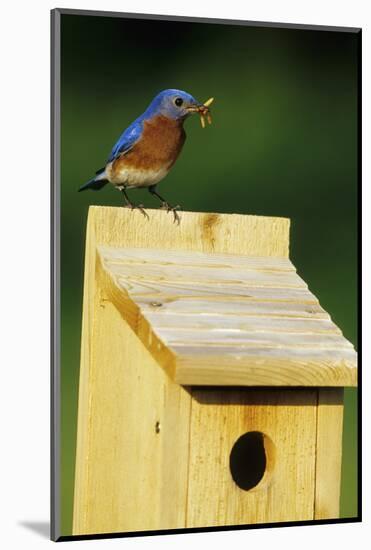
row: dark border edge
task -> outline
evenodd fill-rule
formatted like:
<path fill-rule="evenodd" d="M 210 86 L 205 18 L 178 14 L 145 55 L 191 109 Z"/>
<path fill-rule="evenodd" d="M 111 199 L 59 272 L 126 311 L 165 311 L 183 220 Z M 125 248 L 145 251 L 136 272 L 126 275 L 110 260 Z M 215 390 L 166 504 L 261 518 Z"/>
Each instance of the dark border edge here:
<path fill-rule="evenodd" d="M 226 19 L 200 17 L 154 14 L 117 12 L 111 11 L 83 10 L 66 8 L 55 8 L 61 15 L 79 15 L 105 17 L 130 18 L 135 19 L 158 20 L 178 22 L 206 23 L 215 24 L 223 24 L 260 27 L 281 28 L 304 30 L 326 31 L 356 33 L 361 29 L 357 27 L 344 27 L 309 24 L 299 24 L 280 22 L 269 22 Z"/>
<path fill-rule="evenodd" d="M 50 453 L 50 536 L 51 540 L 58 541 L 61 535 L 60 476 L 60 436 L 61 432 L 60 413 L 60 314 L 60 203 L 60 82 L 60 9 L 55 9 L 51 12 L 50 65 L 51 84 L 50 108 L 51 118 L 50 128 L 51 146 L 50 217 L 50 238 L 51 272 L 50 286 L 51 300 L 50 316 L 51 324 L 51 348 L 50 367 L 51 385 L 50 390 L 51 394 Z"/>
<path fill-rule="evenodd" d="M 246 530 L 250 530 L 270 528 L 278 528 L 296 526 L 310 526 L 336 524 L 357 523 L 363 520 L 358 516 L 354 518 L 346 518 L 322 520 L 295 521 L 289 522 L 266 523 L 251 525 L 235 525 L 229 526 L 207 527 L 194 528 L 174 529 L 164 530 L 142 531 L 127 532 L 107 533 L 83 535 L 60 536 L 56 542 L 62 542 L 84 540 L 94 540 L 114 538 L 124 538 L 163 535 L 186 534 L 212 532 Z"/>
<path fill-rule="evenodd" d="M 358 363 L 358 383 L 357 402 L 358 406 L 357 417 L 357 450 L 358 454 L 357 467 L 358 514 L 362 518 L 362 401 L 363 397 L 362 374 L 363 367 L 362 356 L 362 96 L 362 29 L 359 29 L 357 38 L 358 44 L 357 89 L 358 87 L 357 102 L 357 223 L 358 221 L 357 234 L 358 256 L 357 261 L 358 265 L 357 288 L 358 314 L 357 341 Z"/>

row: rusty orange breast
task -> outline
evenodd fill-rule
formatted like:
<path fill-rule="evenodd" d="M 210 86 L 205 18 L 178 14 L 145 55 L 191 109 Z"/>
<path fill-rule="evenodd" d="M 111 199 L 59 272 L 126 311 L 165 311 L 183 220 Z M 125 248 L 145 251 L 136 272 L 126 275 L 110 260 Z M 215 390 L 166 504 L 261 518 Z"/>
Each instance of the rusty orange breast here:
<path fill-rule="evenodd" d="M 182 122 L 176 121 L 160 115 L 159 115 L 150 120 L 144 121 L 143 126 L 143 132 L 141 138 L 129 152 L 115 162 L 123 163 L 128 168 L 146 169 L 153 170 L 153 169 L 170 168 L 176 160 L 183 146 L 186 137 Z"/>

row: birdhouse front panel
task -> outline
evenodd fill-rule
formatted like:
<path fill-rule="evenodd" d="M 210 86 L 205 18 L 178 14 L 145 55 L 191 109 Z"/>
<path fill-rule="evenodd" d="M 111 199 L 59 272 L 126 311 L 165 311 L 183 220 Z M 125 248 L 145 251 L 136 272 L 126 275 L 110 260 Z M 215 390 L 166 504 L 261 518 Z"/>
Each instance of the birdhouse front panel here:
<path fill-rule="evenodd" d="M 343 386 L 356 385 L 356 353 L 288 260 L 288 221 L 275 218 L 184 213 L 178 227 L 165 212 L 156 212 L 148 223 L 141 214 L 116 209 L 94 208 L 90 210 L 87 237 L 74 514 L 74 534 L 122 532 L 234 525 L 336 518 L 339 513 L 343 404 Z"/>
<path fill-rule="evenodd" d="M 289 517 L 293 520 L 313 519 L 315 485 L 317 390 L 261 390 L 221 388 L 217 390 L 209 389 L 192 391 L 192 414 L 190 440 L 188 509 L 187 524 L 191 526 L 245 524 L 284 521 Z"/>
<path fill-rule="evenodd" d="M 298 388 L 294 389 L 209 388 L 197 389 L 192 390 L 190 446 L 190 463 L 187 526 L 244 524 L 293 520 L 304 520 L 334 518 L 339 514 L 339 504 L 343 400 L 342 390 L 336 389 L 323 390 Z"/>

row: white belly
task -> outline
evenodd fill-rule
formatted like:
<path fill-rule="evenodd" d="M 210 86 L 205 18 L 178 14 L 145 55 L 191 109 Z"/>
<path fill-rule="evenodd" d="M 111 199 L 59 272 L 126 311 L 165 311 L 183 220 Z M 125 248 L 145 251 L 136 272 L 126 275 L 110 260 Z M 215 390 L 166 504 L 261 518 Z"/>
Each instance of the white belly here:
<path fill-rule="evenodd" d="M 106 170 L 110 182 L 119 187 L 124 187 L 128 189 L 138 187 L 146 187 L 154 185 L 164 178 L 169 173 L 169 168 L 166 166 L 156 169 L 140 169 L 122 166 L 118 171 L 116 167 L 114 174 L 112 172 L 110 165 Z"/>

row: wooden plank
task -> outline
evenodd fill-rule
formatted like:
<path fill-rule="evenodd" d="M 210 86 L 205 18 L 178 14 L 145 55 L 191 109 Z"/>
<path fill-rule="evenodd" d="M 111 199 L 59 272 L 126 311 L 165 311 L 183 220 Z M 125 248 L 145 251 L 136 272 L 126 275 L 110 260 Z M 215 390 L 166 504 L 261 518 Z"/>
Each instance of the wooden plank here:
<path fill-rule="evenodd" d="M 196 346 L 201 344 L 205 347 L 210 347 L 211 351 L 214 346 L 222 347 L 224 345 L 232 347 L 236 345 L 236 353 L 238 353 L 240 346 L 249 347 L 265 346 L 283 348 L 289 353 L 292 347 L 296 348 L 315 349 L 353 349 L 352 344 L 346 340 L 341 334 L 311 333 L 299 333 L 260 331 L 249 331 L 238 329 L 229 329 L 221 328 L 201 330 L 183 329 L 177 327 L 173 328 L 161 328 L 159 332 L 162 341 L 168 346 Z"/>
<path fill-rule="evenodd" d="M 83 296 L 81 347 L 79 381 L 78 407 L 76 453 L 72 534 L 85 533 L 87 504 L 86 497 L 86 489 L 89 480 L 88 457 L 88 452 L 90 441 L 90 417 L 91 390 L 93 382 L 92 375 L 94 340 L 94 321 L 98 305 L 96 293 L 96 250 L 97 246 L 95 232 L 89 229 L 89 219 L 85 247 L 85 262 Z"/>
<path fill-rule="evenodd" d="M 158 250 L 184 250 L 209 253 L 234 254 L 253 256 L 267 256 L 288 258 L 290 220 L 286 218 L 231 214 L 188 212 L 181 212 L 181 224 L 177 225 L 173 223 L 172 215 L 160 210 L 145 209 L 149 215 L 149 221 L 139 212 L 124 208 L 90 206 L 89 211 L 88 232 L 93 231 L 98 245 L 106 245 L 112 247 L 136 248 L 140 247 Z"/>
<path fill-rule="evenodd" d="M 318 304 L 318 300 L 308 289 L 304 288 L 266 287 L 261 287 L 243 284 L 243 283 L 233 285 L 229 282 L 213 282 L 212 285 L 203 283 L 183 281 L 177 281 L 179 282 L 158 280 L 154 281 L 150 280 L 144 280 L 138 281 L 120 276 L 117 280 L 121 287 L 129 293 L 133 300 L 142 297 L 150 298 L 154 301 L 167 301 L 171 298 L 176 297 L 183 300 L 197 298 L 217 301 L 221 297 L 223 298 L 228 297 L 233 300 L 238 300 L 241 298 L 247 298 L 251 300 L 270 301 L 283 301 L 298 302 L 308 304 Z"/>
<path fill-rule="evenodd" d="M 257 269 L 265 271 L 296 271 L 295 267 L 289 259 L 285 257 L 241 255 L 240 253 L 234 254 L 221 254 L 216 252 L 210 253 L 178 249 L 175 250 L 167 249 L 164 255 L 159 255 L 157 251 L 150 248 L 115 248 L 103 245 L 98 248 L 102 259 L 112 262 L 128 264 L 149 264 L 153 266 L 184 265 L 189 267 L 206 266 L 217 269 L 234 268 Z M 207 256 L 207 262 L 205 262 L 205 256 Z"/>
<path fill-rule="evenodd" d="M 357 386 L 356 353 L 352 350 L 321 350 L 311 349 L 309 354 L 306 349 L 288 348 L 278 349 L 264 348 L 264 355 L 262 359 L 262 348 L 241 347 L 237 350 L 232 346 L 214 347 L 211 353 L 210 348 L 185 346 L 172 346 L 172 351 L 176 353 L 176 366 L 175 379 L 179 384 L 209 385 L 270 386 Z"/>
<path fill-rule="evenodd" d="M 217 389 L 193 389 L 191 419 L 189 484 L 187 510 L 187 527 L 250 524 L 292 520 L 313 520 L 315 476 L 316 414 L 317 390 L 287 390 Z M 270 450 L 270 471 L 256 487 L 246 491 L 237 486 L 232 478 L 229 463 L 231 449 L 240 436 L 249 431 L 258 431 L 269 437 L 274 446 Z"/>
<path fill-rule="evenodd" d="M 200 283 L 213 283 L 225 284 L 238 283 L 254 287 L 303 288 L 307 288 L 306 284 L 295 272 L 287 271 L 264 271 L 249 269 L 232 268 L 226 269 L 217 269 L 206 266 L 189 267 L 181 264 L 177 265 L 170 264 L 165 266 L 158 266 L 144 263 L 138 267 L 138 264 L 126 264 L 107 261 L 102 258 L 107 268 L 112 274 L 120 277 L 124 280 L 136 282 L 136 281 L 149 280 L 154 283 L 163 280 L 165 275 L 167 281 L 172 282 L 186 281 Z"/>
<path fill-rule="evenodd" d="M 123 319 L 119 312 L 110 301 L 98 266 L 96 273 L 96 283 L 89 327 L 88 333 L 83 335 L 83 341 L 90 340 L 89 364 L 82 364 L 80 387 L 73 534 L 94 534 L 111 532 L 179 528 L 185 524 L 189 434 L 190 395 L 184 388 L 172 382 Z"/>
<path fill-rule="evenodd" d="M 333 519 L 339 517 L 339 511 L 341 480 L 342 444 L 343 420 L 343 388 L 323 388 L 318 391 L 317 430 L 316 473 L 315 504 L 315 519 Z"/>
<path fill-rule="evenodd" d="M 328 313 L 318 304 L 304 304 L 300 302 L 280 301 L 261 301 L 245 299 L 240 297 L 233 301 L 230 297 L 222 298 L 216 300 L 200 299 L 196 298 L 187 300 L 182 300 L 175 297 L 166 299 L 162 301 L 154 300 L 150 297 L 139 296 L 135 298 L 135 303 L 140 309 L 143 315 L 161 309 L 161 313 L 178 313 L 179 317 L 185 314 L 198 314 L 202 315 L 208 313 L 222 316 L 231 315 L 250 316 L 264 315 L 266 317 L 280 316 L 284 318 L 288 317 L 317 319 L 330 319 Z"/>
<path fill-rule="evenodd" d="M 342 334 L 339 328 L 329 319 L 315 319 L 287 317 L 242 316 L 238 315 L 198 314 L 184 314 L 181 316 L 175 313 L 165 312 L 157 311 L 153 308 L 154 312 L 146 312 L 146 319 L 156 327 L 171 328 L 175 326 L 179 328 L 202 329 L 216 329 L 222 326 L 226 329 L 236 330 L 235 329 L 250 331 L 266 331 L 310 333 L 323 333 Z"/>
<path fill-rule="evenodd" d="M 204 361 L 215 361 L 219 355 L 232 364 L 234 360 L 253 358 L 260 354 L 261 346 L 253 346 L 220 345 L 217 341 L 213 346 L 174 344 L 171 349 L 176 353 L 177 361 L 182 364 L 186 357 L 192 362 L 192 357 L 198 358 L 200 362 Z M 330 364 L 330 360 L 339 361 L 347 361 L 355 363 L 357 353 L 352 349 L 317 349 L 312 348 L 286 347 L 282 346 L 280 347 L 264 348 L 265 356 L 260 358 L 263 364 L 266 357 L 268 363 L 277 359 L 281 359 L 293 362 L 298 359 L 298 369 L 302 360 L 302 367 L 305 367 L 305 360 L 311 357 L 319 359 L 323 357 L 327 357 Z"/>

